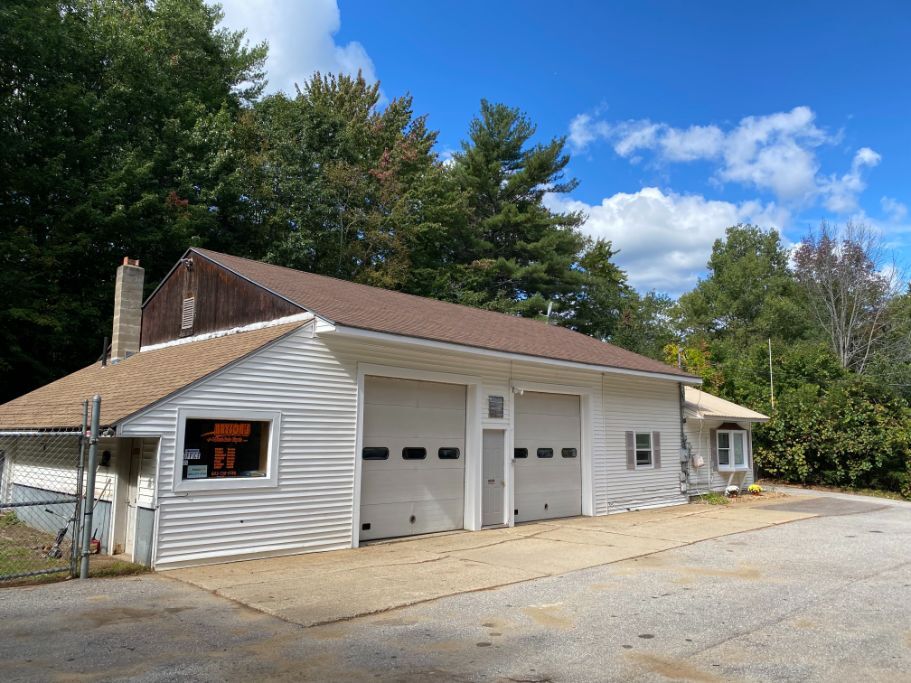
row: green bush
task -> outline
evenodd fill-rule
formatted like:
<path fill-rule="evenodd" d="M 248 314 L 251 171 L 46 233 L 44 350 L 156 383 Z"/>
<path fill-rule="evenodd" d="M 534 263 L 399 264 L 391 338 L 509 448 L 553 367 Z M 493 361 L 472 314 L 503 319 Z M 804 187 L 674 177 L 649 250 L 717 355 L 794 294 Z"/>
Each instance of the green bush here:
<path fill-rule="evenodd" d="M 851 376 L 825 385 L 805 384 L 780 394 L 770 422 L 758 429 L 755 459 L 760 468 L 771 476 L 806 484 L 877 488 L 896 491 L 911 498 L 911 412 L 903 399 L 862 378 Z"/>

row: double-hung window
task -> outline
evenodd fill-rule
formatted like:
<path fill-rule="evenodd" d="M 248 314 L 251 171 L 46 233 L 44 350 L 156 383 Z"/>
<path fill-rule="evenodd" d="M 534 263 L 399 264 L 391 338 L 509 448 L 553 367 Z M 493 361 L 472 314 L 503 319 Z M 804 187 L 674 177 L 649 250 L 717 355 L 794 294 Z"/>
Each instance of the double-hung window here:
<path fill-rule="evenodd" d="M 717 450 L 719 470 L 740 470 L 747 469 L 747 456 L 746 431 L 740 430 L 718 430 L 717 435 Z"/>
<path fill-rule="evenodd" d="M 635 432 L 635 464 L 637 468 L 645 468 L 653 466 L 653 453 L 652 436 L 650 432 Z"/>

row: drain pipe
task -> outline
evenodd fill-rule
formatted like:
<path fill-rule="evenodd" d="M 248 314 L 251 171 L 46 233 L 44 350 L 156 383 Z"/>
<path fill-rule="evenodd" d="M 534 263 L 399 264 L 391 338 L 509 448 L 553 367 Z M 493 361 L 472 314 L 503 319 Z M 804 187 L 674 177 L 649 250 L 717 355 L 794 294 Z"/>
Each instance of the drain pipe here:
<path fill-rule="evenodd" d="M 681 467 L 680 480 L 680 488 L 682 494 L 690 494 L 689 477 L 689 451 L 685 429 L 686 420 L 685 409 L 685 390 L 682 382 L 678 382 L 678 390 L 680 421 L 680 463 Z"/>
<path fill-rule="evenodd" d="M 79 579 L 87 579 L 89 574 L 89 559 L 91 547 L 94 498 L 97 464 L 97 449 L 99 438 L 99 428 L 101 401 L 100 395 L 96 394 L 92 400 L 93 404 L 87 470 L 84 510 L 83 514 L 82 545 Z"/>

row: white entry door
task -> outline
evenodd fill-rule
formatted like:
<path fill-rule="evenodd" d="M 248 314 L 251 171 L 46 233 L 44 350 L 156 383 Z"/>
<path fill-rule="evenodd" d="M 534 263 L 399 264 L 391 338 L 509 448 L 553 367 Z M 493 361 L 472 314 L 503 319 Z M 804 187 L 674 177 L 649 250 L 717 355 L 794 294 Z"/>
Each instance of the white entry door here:
<path fill-rule="evenodd" d="M 582 484 L 581 479 L 581 436 L 580 397 L 576 395 L 554 394 L 527 391 L 515 398 L 514 471 L 515 488 L 514 499 L 514 518 L 516 522 L 581 515 Z"/>
<path fill-rule="evenodd" d="M 412 535 L 463 528 L 466 403 L 466 387 L 461 385 L 367 376 L 365 382 L 362 464 L 360 514 L 360 539 L 365 540 Z"/>
<path fill-rule="evenodd" d="M 505 523 L 505 509 L 504 505 L 505 495 L 504 456 L 505 432 L 501 430 L 484 430 L 482 450 L 483 466 L 482 525 L 487 526 Z"/>

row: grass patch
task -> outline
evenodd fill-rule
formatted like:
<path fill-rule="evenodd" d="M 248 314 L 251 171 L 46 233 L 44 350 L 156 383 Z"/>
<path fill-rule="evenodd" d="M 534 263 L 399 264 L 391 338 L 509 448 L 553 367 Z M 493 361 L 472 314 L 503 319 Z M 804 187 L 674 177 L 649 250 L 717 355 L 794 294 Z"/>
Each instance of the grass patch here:
<path fill-rule="evenodd" d="M 33 528 L 21 522 L 12 511 L 0 515 L 0 577 L 41 570 L 60 569 L 58 573 L 36 575 L 7 580 L 0 579 L 0 587 L 42 584 L 69 579 L 70 561 L 72 548 L 68 535 L 61 545 L 61 558 L 46 557 L 54 541 L 54 535 Z M 106 555 L 98 555 L 90 556 L 89 570 L 90 577 L 108 577 L 134 575 L 149 571 L 146 567 Z"/>
<path fill-rule="evenodd" d="M 731 501 L 721 493 L 712 491 L 698 497 L 699 502 L 710 505 L 728 505 Z"/>

